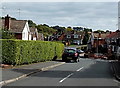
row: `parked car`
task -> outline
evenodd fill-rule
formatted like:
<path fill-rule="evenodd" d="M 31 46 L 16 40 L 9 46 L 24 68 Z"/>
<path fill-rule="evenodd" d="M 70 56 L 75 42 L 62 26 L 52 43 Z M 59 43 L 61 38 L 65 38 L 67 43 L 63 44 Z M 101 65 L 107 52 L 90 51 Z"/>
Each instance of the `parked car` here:
<path fill-rule="evenodd" d="M 76 48 L 65 48 L 64 52 L 62 56 L 62 60 L 66 62 L 66 61 L 70 61 L 73 60 L 75 62 L 79 61 L 78 58 L 79 55 Z"/>
<path fill-rule="evenodd" d="M 73 43 L 75 45 L 80 45 L 80 41 L 78 40 L 73 40 L 72 44 Z"/>
<path fill-rule="evenodd" d="M 77 49 L 78 54 L 81 54 L 85 52 L 80 49 Z"/>
<path fill-rule="evenodd" d="M 104 54 L 100 53 L 94 53 L 93 57 L 96 59 L 100 58 L 101 59 L 107 59 L 107 58 Z"/>
<path fill-rule="evenodd" d="M 84 51 L 80 50 L 82 49 L 77 49 L 77 51 L 80 57 L 84 57 L 84 53 L 85 55 Z"/>

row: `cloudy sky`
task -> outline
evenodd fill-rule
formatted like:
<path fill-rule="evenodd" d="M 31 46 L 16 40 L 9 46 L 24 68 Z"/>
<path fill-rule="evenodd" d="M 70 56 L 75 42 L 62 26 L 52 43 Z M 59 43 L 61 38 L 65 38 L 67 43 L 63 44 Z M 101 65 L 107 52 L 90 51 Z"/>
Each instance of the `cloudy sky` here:
<path fill-rule="evenodd" d="M 76 26 L 81 26 L 91 28 L 94 30 L 101 29 L 106 30 L 108 29 L 113 31 L 117 29 L 118 17 L 118 3 L 116 2 L 7 2 L 5 3 L 6 2 L 2 3 L 2 16 L 4 16 L 7 14 L 18 19 L 31 20 L 32 20 L 37 24 L 47 24 L 51 26 L 57 25 L 62 26 L 68 27 L 69 26 L 73 27 Z M 19 11 L 20 11 L 20 15 L 19 16 Z M 20 10 L 18 10 L 19 8 Z"/>

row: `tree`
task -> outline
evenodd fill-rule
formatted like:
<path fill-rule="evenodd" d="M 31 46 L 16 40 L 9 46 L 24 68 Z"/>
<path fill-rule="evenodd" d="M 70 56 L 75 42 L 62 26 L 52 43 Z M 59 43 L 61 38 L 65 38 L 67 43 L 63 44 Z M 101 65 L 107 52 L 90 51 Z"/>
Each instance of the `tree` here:
<path fill-rule="evenodd" d="M 14 33 L 11 32 L 7 30 L 3 29 L 1 29 L 0 32 L 1 36 L 2 34 L 1 38 L 4 39 L 15 39 L 15 37 Z"/>
<path fill-rule="evenodd" d="M 94 31 L 94 33 L 106 33 L 102 30 L 96 30 L 98 31 Z"/>
<path fill-rule="evenodd" d="M 73 27 L 74 30 L 79 31 L 83 31 L 84 28 L 82 27 Z"/>
<path fill-rule="evenodd" d="M 66 31 L 64 30 L 67 28 L 58 26 L 52 26 L 54 27 L 50 27 L 56 30 L 58 34 L 61 34 Z"/>
<path fill-rule="evenodd" d="M 28 23 L 30 27 L 36 27 L 36 25 L 32 20 L 28 20 Z"/>
<path fill-rule="evenodd" d="M 45 35 L 43 36 L 47 36 L 51 35 L 57 31 L 45 24 L 41 24 L 36 26 L 38 30 L 39 33 L 43 33 Z"/>
<path fill-rule="evenodd" d="M 74 30 L 70 27 L 67 27 L 66 30 L 66 32 L 70 32 Z"/>
<path fill-rule="evenodd" d="M 92 32 L 92 29 L 86 28 L 84 28 L 84 32 Z"/>
<path fill-rule="evenodd" d="M 83 44 L 86 45 L 89 39 L 89 35 L 87 31 L 86 30 L 83 40 Z"/>

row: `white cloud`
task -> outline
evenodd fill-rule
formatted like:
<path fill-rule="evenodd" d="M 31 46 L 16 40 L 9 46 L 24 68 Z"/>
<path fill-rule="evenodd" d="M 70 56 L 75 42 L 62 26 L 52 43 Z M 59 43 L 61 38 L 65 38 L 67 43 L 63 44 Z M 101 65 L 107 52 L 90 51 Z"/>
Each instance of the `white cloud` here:
<path fill-rule="evenodd" d="M 120 0 L 2 0 L 2 2 L 118 2 Z"/>
<path fill-rule="evenodd" d="M 40 24 L 45 23 L 51 25 L 55 25 L 70 26 L 68 25 L 75 26 L 81 26 L 90 27 L 93 29 L 107 29 L 116 30 L 117 19 L 118 9 L 117 11 L 118 5 L 117 7 L 118 3 L 116 2 L 103 2 L 99 3 L 93 2 L 78 2 L 80 3 L 72 2 L 50 2 L 40 2 L 34 3 L 36 2 L 30 3 L 31 2 L 24 3 L 26 2 L 20 3 L 10 3 L 6 2 L 8 3 L 3 3 L 3 6 L 6 7 L 5 11 L 3 11 L 4 15 L 8 13 L 12 16 L 18 18 L 19 14 L 18 11 L 19 7 L 21 9 L 20 14 L 20 18 L 23 19 L 30 19 L 34 21 L 35 23 Z"/>

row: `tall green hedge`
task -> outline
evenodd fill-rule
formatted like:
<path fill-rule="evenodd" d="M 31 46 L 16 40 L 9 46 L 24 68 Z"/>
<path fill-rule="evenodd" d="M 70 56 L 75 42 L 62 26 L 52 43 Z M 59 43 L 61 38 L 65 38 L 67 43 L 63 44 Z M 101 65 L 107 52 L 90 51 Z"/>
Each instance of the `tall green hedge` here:
<path fill-rule="evenodd" d="M 56 55 L 59 59 L 60 58 L 63 52 L 64 46 L 62 43 L 53 42 L 43 41 L 34 41 L 18 40 L 4 39 L 4 40 L 0 40 L 1 41 L 2 41 L 2 63 L 12 64 L 14 65 L 18 65 L 26 63 L 31 63 L 36 62 L 45 61 L 52 60 Z"/>

